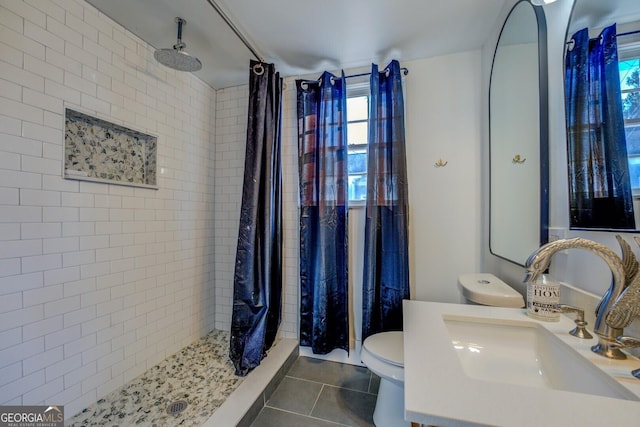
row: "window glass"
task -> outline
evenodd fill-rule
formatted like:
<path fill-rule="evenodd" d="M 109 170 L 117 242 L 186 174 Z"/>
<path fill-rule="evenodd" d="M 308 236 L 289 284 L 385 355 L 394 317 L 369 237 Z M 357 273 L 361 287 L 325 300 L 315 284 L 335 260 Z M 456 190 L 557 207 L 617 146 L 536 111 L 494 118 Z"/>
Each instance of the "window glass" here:
<path fill-rule="evenodd" d="M 366 175 L 367 169 L 367 152 L 366 148 L 362 150 L 350 150 L 348 161 L 348 171 L 349 175 L 363 174 Z"/>
<path fill-rule="evenodd" d="M 367 182 L 366 175 L 349 175 L 349 197 L 350 201 L 365 201 L 367 192 L 366 189 Z"/>
<path fill-rule="evenodd" d="M 348 139 L 349 145 L 367 144 L 368 136 L 368 124 L 367 120 L 362 122 L 348 122 Z"/>
<path fill-rule="evenodd" d="M 620 81 L 622 92 L 622 101 L 629 166 L 631 184 L 634 194 L 640 195 L 640 58 L 637 57 L 619 61 Z"/>
<path fill-rule="evenodd" d="M 367 95 L 363 96 L 352 96 L 347 99 L 347 115 L 349 121 L 366 120 L 368 119 L 368 96 Z"/>
<path fill-rule="evenodd" d="M 368 88 L 359 90 L 356 88 L 347 100 L 347 113 L 348 161 L 349 201 L 366 201 L 367 169 L 368 118 L 369 103 Z"/>

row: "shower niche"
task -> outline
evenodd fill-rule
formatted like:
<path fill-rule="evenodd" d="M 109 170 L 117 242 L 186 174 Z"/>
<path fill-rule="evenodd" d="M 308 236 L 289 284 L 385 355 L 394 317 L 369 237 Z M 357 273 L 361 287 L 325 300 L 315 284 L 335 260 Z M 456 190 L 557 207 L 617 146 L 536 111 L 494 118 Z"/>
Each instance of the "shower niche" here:
<path fill-rule="evenodd" d="M 156 173 L 157 169 L 157 137 L 143 133 L 67 108 L 65 112 L 64 167 L 64 179 L 71 179 L 157 189 Z"/>

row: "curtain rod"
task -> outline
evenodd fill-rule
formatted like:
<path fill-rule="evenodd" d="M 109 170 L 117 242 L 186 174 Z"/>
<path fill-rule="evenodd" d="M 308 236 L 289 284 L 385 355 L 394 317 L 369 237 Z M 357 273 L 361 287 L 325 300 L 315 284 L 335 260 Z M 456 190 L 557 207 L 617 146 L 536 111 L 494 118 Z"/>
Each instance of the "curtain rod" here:
<path fill-rule="evenodd" d="M 225 22 L 240 40 L 249 50 L 257 60 L 261 62 L 265 62 L 263 58 L 258 54 L 256 50 L 230 19 L 228 17 L 225 13 L 217 4 L 214 0 L 206 0 L 211 6 Z"/>
<path fill-rule="evenodd" d="M 357 77 L 359 77 L 371 75 L 371 72 L 366 72 L 364 73 L 349 75 L 344 76 L 345 79 Z M 315 80 L 304 80 L 304 83 L 309 84 L 320 83 L 322 79 L 319 79 Z M 401 71 L 404 76 L 408 75 L 409 71 L 406 67 L 401 67 Z M 331 78 L 331 82 L 332 86 L 335 80 L 333 76 Z M 388 68 L 382 71 L 384 71 L 388 72 Z"/>
<path fill-rule="evenodd" d="M 640 30 L 635 30 L 637 31 L 628 31 L 625 33 L 616 34 L 616 38 L 619 37 L 626 36 L 630 36 L 634 34 L 640 34 Z M 572 45 L 576 42 L 572 39 L 565 43 L 567 46 Z M 573 46 L 572 46 L 568 49 L 571 50 L 573 49 Z"/>
<path fill-rule="evenodd" d="M 363 73 L 350 75 L 345 76 L 345 78 L 351 78 L 364 76 L 371 75 L 371 73 L 369 72 L 365 72 L 367 73 Z M 401 71 L 404 76 L 408 75 L 409 72 L 407 68 L 402 66 Z M 387 71 L 387 69 L 386 69 L 382 71 Z"/>
<path fill-rule="evenodd" d="M 631 35 L 640 33 L 640 30 L 634 30 L 636 31 L 631 31 L 623 33 L 616 34 L 616 38 L 618 37 Z M 574 40 L 573 39 L 568 41 L 564 44 L 568 45 L 572 45 L 574 42 Z"/>
<path fill-rule="evenodd" d="M 617 34 L 616 37 L 631 35 L 640 33 L 640 30 L 635 30 L 637 31 L 633 31 Z"/>

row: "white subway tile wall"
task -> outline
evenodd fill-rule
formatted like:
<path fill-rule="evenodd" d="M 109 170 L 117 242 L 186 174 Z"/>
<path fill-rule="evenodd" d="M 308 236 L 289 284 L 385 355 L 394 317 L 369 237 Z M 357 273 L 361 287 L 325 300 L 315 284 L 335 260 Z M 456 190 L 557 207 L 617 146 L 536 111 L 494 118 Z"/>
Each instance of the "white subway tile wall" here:
<path fill-rule="evenodd" d="M 215 316 L 217 329 L 230 330 L 232 314 L 233 283 L 239 221 L 243 182 L 248 104 L 248 85 L 221 89 L 217 93 L 216 125 L 215 186 L 215 247 L 216 305 Z M 283 218 L 283 302 L 280 337 L 298 339 L 298 286 L 299 280 L 298 191 L 297 138 L 296 98 L 295 78 L 286 78 L 283 94 L 282 129 L 282 174 Z"/>
<path fill-rule="evenodd" d="M 214 216 L 215 224 L 215 295 L 216 305 L 215 316 L 217 329 L 230 330 L 233 304 L 233 284 L 235 260 L 242 193 L 248 105 L 248 86 L 238 86 L 219 90 L 217 94 L 216 123 L 216 149 L 214 170 L 215 194 Z"/>
<path fill-rule="evenodd" d="M 283 320 L 280 333 L 287 338 L 298 338 L 299 302 L 298 292 L 299 286 L 299 221 L 298 152 L 297 121 L 297 106 L 295 77 L 285 78 L 283 96 L 282 119 L 282 126 L 283 210 L 283 274 L 284 278 L 283 291 Z"/>
<path fill-rule="evenodd" d="M 68 417 L 213 329 L 217 324 L 226 329 L 230 322 L 214 315 L 215 303 L 214 283 L 232 280 L 233 257 L 241 186 L 235 180 L 242 175 L 247 88 L 233 88 L 222 92 L 236 108 L 226 108 L 216 122 L 216 92 L 191 74 L 172 71 L 154 62 L 153 48 L 81 0 L 0 0 L 0 221 L 0 404 L 63 404 Z M 62 180 L 64 106 L 158 136 L 158 190 Z M 214 234 L 216 244 L 223 238 L 229 253 L 215 264 L 222 270 L 214 276 Z M 223 286 L 216 291 L 226 304 L 220 315 L 230 313 L 230 289 Z M 215 125 L 221 126 L 219 153 L 215 154 Z M 213 187 L 217 177 L 226 181 Z"/>

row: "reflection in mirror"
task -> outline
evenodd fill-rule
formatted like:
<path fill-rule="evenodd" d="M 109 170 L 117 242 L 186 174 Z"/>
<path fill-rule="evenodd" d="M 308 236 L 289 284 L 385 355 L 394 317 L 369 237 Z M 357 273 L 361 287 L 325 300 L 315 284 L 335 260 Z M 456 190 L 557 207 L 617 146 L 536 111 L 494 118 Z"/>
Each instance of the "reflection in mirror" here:
<path fill-rule="evenodd" d="M 640 223 L 640 3 L 636 0 L 576 0 L 567 31 L 567 47 L 565 55 L 565 82 L 570 212 L 570 226 L 575 229 L 636 230 Z M 596 96 L 592 88 L 601 88 L 603 92 Z"/>
<path fill-rule="evenodd" d="M 495 51 L 490 82 L 490 247 L 492 254 L 523 266 L 529 254 L 547 241 L 548 207 L 547 89 L 546 46 L 546 25 L 542 8 L 533 6 L 527 1 L 520 1 L 513 7 L 504 24 Z"/>

